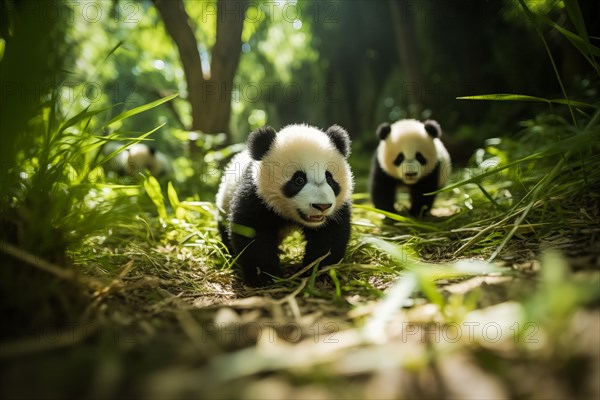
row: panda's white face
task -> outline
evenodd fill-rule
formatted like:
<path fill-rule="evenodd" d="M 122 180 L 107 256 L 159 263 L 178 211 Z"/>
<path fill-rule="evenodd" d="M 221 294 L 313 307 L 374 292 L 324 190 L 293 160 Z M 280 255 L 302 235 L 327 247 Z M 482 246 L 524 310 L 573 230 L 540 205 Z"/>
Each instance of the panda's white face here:
<path fill-rule="evenodd" d="M 410 185 L 416 183 L 435 169 L 438 159 L 435 141 L 426 131 L 422 123 L 415 120 L 401 120 L 391 125 L 391 131 L 385 139 L 380 141 L 377 151 L 377 155 L 380 166 L 387 174 Z"/>
<path fill-rule="evenodd" d="M 349 198 L 352 191 L 353 183 L 349 165 L 325 133 L 315 128 L 304 125 L 291 125 L 280 131 L 268 152 L 257 164 L 258 168 L 255 173 L 255 180 L 258 194 L 272 210 L 283 217 L 309 227 L 317 227 L 325 223 L 328 217 L 333 216 Z"/>
<path fill-rule="evenodd" d="M 155 152 L 148 146 L 144 144 L 136 143 L 122 153 L 127 157 L 125 169 L 128 175 L 134 176 L 147 169 L 153 175 L 159 175 L 161 167 Z"/>

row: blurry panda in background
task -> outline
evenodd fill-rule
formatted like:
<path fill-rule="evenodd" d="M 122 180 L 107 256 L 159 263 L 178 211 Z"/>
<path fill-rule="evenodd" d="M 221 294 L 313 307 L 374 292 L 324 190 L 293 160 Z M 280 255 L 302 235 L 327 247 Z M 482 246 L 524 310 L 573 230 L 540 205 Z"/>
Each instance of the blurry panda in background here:
<path fill-rule="evenodd" d="M 337 263 L 343 258 L 350 235 L 351 202 L 350 198 L 353 188 L 353 178 L 347 159 L 350 152 L 350 140 L 346 131 L 335 124 L 325 132 L 307 125 L 290 125 L 277 132 L 272 127 L 264 127 L 251 133 L 247 141 L 247 149 L 235 156 L 225 169 L 216 198 L 217 206 L 226 219 L 220 221 L 219 228 L 223 240 L 241 268 L 245 281 L 252 286 L 262 286 L 272 282 L 269 275 L 281 276 L 278 247 L 291 228 L 301 229 L 307 242 L 303 262 L 304 267 L 329 253 L 321 262 L 320 266 Z"/>
<path fill-rule="evenodd" d="M 104 164 L 107 170 L 116 172 L 120 176 L 125 176 L 136 177 L 141 173 L 147 170 L 152 175 L 156 177 L 160 177 L 171 173 L 171 164 L 168 158 L 164 154 L 153 147 L 146 144 L 136 143 L 123 150 Z M 109 142 L 103 148 L 103 154 L 108 155 L 124 146 L 123 144 L 115 142 Z"/>
<path fill-rule="evenodd" d="M 430 120 L 423 122 L 412 119 L 403 119 L 392 124 L 382 123 L 377 130 L 379 144 L 372 161 L 370 189 L 371 198 L 375 207 L 388 212 L 396 212 L 394 207 L 397 189 L 402 186 L 408 187 L 411 201 L 409 215 L 418 216 L 426 215 L 432 207 L 436 195 L 425 196 L 424 194 L 433 192 L 444 186 L 450 174 L 451 166 L 450 157 L 440 138 L 442 133 L 441 127 L 436 121 Z"/>

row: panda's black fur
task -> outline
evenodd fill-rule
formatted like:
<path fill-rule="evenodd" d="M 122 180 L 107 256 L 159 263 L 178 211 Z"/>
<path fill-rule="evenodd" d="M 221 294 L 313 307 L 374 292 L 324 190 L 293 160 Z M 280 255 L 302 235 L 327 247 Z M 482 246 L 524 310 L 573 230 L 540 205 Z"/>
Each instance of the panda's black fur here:
<path fill-rule="evenodd" d="M 321 262 L 320 267 L 338 262 L 343 258 L 350 235 L 352 176 L 346 160 L 350 150 L 350 141 L 347 132 L 338 126 L 331 126 L 326 132 L 304 125 L 291 125 L 277 132 L 272 127 L 265 127 L 251 133 L 247 141 L 247 149 L 235 157 L 226 169 L 217 196 L 217 204 L 226 218 L 220 221 L 219 228 L 223 240 L 241 268 L 245 282 L 253 286 L 264 286 L 272 281 L 271 276 L 281 276 L 279 256 L 279 245 L 291 228 L 300 228 L 307 242 L 303 262 L 304 266 L 329 253 Z M 310 203 L 309 208 L 295 209 L 295 203 L 300 197 Z M 227 176 L 227 168 L 241 176 Z M 317 167 L 317 171 L 310 170 L 315 164 L 324 168 Z M 269 180 L 260 174 L 272 174 Z"/>
<path fill-rule="evenodd" d="M 427 214 L 431 209 L 436 195 L 425 196 L 426 193 L 434 192 L 444 185 L 450 172 L 450 157 L 440 139 L 442 133 L 440 125 L 435 121 L 430 120 L 423 123 L 415 120 L 400 120 L 393 124 L 384 123 L 379 126 L 376 133 L 379 140 L 379 145 L 373 157 L 371 166 L 370 191 L 372 202 L 376 208 L 390 212 L 396 212 L 395 205 L 397 188 L 404 186 L 408 189 L 411 203 L 408 211 L 411 216 L 421 216 Z"/>

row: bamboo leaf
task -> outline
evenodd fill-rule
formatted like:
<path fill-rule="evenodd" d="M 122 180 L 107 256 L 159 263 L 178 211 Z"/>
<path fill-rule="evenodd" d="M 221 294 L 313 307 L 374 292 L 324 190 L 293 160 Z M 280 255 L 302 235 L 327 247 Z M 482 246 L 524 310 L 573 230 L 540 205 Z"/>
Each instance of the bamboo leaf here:
<path fill-rule="evenodd" d="M 58 130 L 58 136 L 61 136 L 65 129 L 66 129 L 77 124 L 81 121 L 87 118 L 91 118 L 112 108 L 113 106 L 110 107 L 107 107 L 96 110 L 87 110 L 90 108 L 88 107 L 76 115 L 66 121 L 62 123 Z"/>
<path fill-rule="evenodd" d="M 574 0 L 564 0 L 563 2 L 570 18 L 578 33 L 580 39 L 584 42 L 586 47 L 589 48 L 591 47 L 589 40 L 588 34 L 580 7 L 578 1 Z"/>
<path fill-rule="evenodd" d="M 353 207 L 363 209 L 369 211 L 378 213 L 383 215 L 395 221 L 404 223 L 411 226 L 425 230 L 432 231 L 440 231 L 439 227 L 432 225 L 419 222 L 411 218 L 407 217 L 394 213 L 378 209 L 374 207 L 369 206 L 360 204 L 354 204 Z"/>
<path fill-rule="evenodd" d="M 171 181 L 168 182 L 167 192 L 169 201 L 173 209 L 177 209 L 178 208 L 180 203 L 176 190 L 173 185 Z"/>
<path fill-rule="evenodd" d="M 335 268 L 332 268 L 329 272 L 329 276 L 330 276 L 334 283 L 335 289 L 335 295 L 337 299 L 341 298 L 341 289 L 340 284 Z"/>
<path fill-rule="evenodd" d="M 126 111 L 116 116 L 106 123 L 105 128 L 117 122 L 149 110 L 169 101 L 177 97 L 179 95 L 178 93 L 163 98 Z"/>
<path fill-rule="evenodd" d="M 368 236 L 361 239 L 366 243 L 370 244 L 376 247 L 396 260 L 399 264 L 404 264 L 407 262 L 408 258 L 407 252 L 400 246 L 391 243 L 385 240 L 372 236 Z"/>
<path fill-rule="evenodd" d="M 458 100 L 474 100 L 497 101 L 522 101 L 537 102 L 552 103 L 566 105 L 570 105 L 582 108 L 597 108 L 599 106 L 578 101 L 562 99 L 551 99 L 519 94 L 504 94 L 500 93 L 496 94 L 474 95 L 457 97 Z"/>
<path fill-rule="evenodd" d="M 167 123 L 163 123 L 152 130 L 143 134 L 140 136 L 136 138 L 130 139 L 130 142 L 125 144 L 112 152 L 110 154 L 103 158 L 102 162 L 104 163 L 107 162 L 121 152 L 132 145 L 138 143 L 142 141 L 151 134 L 155 132 L 164 126 Z"/>
<path fill-rule="evenodd" d="M 160 185 L 156 178 L 152 176 L 148 176 L 144 183 L 144 187 L 148 195 L 156 207 L 160 218 L 166 220 L 168 215 L 167 214 L 166 209 L 161 190 Z"/>

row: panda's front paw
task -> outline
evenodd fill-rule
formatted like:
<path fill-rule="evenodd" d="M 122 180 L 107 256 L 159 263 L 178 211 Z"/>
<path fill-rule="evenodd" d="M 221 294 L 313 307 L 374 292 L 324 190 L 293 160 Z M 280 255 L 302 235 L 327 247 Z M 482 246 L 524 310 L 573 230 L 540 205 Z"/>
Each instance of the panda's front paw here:
<path fill-rule="evenodd" d="M 247 284 L 253 287 L 263 287 L 268 286 L 273 283 L 273 279 L 271 275 L 264 272 L 258 267 L 252 267 L 248 268 L 243 268 L 243 278 L 246 283 Z"/>

